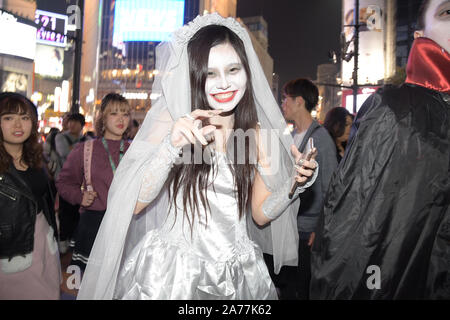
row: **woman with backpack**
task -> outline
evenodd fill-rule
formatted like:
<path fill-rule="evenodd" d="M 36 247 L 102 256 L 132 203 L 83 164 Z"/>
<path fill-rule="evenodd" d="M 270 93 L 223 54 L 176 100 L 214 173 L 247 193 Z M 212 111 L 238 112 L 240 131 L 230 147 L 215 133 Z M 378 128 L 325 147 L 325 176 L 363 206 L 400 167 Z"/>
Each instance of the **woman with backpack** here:
<path fill-rule="evenodd" d="M 101 109 L 96 122 L 96 132 L 98 138 L 77 144 L 68 157 L 57 179 L 56 184 L 60 196 L 73 205 L 80 204 L 80 219 L 75 236 L 75 245 L 71 265 L 78 265 L 83 271 L 87 263 L 91 249 L 104 214 L 106 210 L 107 197 L 114 173 L 119 163 L 129 146 L 127 139 L 127 133 L 130 121 L 130 107 L 126 99 L 119 94 L 111 93 L 102 98 Z"/>

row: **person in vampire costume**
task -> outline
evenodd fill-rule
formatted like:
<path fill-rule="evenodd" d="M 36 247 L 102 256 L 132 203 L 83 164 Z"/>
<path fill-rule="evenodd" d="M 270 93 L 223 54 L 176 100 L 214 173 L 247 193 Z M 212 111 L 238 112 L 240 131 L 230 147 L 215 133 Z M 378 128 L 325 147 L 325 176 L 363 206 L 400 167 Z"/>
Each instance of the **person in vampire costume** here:
<path fill-rule="evenodd" d="M 313 248 L 312 259 L 312 281 L 310 291 L 312 299 L 450 299 L 450 94 L 450 1 L 430 0 L 423 3 L 419 21 L 419 30 L 409 56 L 406 82 L 399 87 L 385 87 L 370 97 L 357 116 L 347 151 L 331 181 Z"/>

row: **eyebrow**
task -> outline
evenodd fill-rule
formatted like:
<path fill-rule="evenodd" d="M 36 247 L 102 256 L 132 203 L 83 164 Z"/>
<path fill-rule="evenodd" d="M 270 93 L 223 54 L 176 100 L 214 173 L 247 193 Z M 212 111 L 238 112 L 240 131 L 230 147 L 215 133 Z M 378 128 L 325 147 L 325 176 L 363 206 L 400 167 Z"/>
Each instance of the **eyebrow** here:
<path fill-rule="evenodd" d="M 234 62 L 236 63 L 231 63 L 227 65 L 226 66 L 226 67 L 239 66 L 243 66 L 243 64 L 239 62 Z M 208 69 L 218 69 L 213 67 L 212 67 L 208 67 Z"/>

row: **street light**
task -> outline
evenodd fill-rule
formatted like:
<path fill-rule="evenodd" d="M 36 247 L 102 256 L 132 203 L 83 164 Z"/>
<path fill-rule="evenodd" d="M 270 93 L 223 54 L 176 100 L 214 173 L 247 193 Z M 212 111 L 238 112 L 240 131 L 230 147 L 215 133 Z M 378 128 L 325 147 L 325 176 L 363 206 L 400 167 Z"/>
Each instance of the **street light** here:
<path fill-rule="evenodd" d="M 342 60 L 348 62 L 354 57 L 354 68 L 352 76 L 353 82 L 351 86 L 338 85 L 332 84 L 320 84 L 328 86 L 352 89 L 353 93 L 353 113 L 356 114 L 357 110 L 357 97 L 359 88 L 365 85 L 358 85 L 359 55 L 359 35 L 360 31 L 359 14 L 359 9 L 360 5 L 359 0 L 354 0 L 354 23 L 351 25 L 344 25 L 344 27 L 351 27 L 355 28 L 354 34 L 351 40 L 347 41 L 344 34 L 341 34 L 341 46 L 340 55 Z M 330 59 L 335 63 L 337 62 L 336 54 L 334 51 L 330 51 L 329 54 Z M 353 51 L 348 52 L 349 47 L 353 41 L 354 47 Z"/>

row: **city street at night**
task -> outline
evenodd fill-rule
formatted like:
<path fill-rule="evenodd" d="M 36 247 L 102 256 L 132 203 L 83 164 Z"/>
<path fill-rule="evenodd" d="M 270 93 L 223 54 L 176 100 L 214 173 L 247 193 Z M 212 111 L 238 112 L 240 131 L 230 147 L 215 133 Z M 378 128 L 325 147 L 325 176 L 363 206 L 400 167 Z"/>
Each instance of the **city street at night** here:
<path fill-rule="evenodd" d="M 158 300 L 169 318 L 278 317 L 287 312 L 297 312 L 309 300 L 450 300 L 450 0 L 0 0 L 0 300 Z M 218 304 L 206 300 L 239 300 Z"/>

